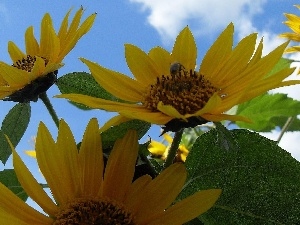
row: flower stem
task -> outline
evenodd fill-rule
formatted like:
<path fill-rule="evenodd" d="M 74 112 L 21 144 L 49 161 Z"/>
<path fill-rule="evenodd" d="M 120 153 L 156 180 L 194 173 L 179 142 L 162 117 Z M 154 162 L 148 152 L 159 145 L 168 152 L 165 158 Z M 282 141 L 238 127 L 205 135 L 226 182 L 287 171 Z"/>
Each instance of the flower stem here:
<path fill-rule="evenodd" d="M 180 144 L 184 129 L 179 130 L 181 131 L 175 132 L 174 136 L 173 141 L 169 150 L 166 160 L 164 164 L 164 168 L 166 168 L 170 166 L 173 162 L 175 158 L 179 145 Z"/>
<path fill-rule="evenodd" d="M 289 117 L 286 122 L 282 128 L 278 138 L 277 141 L 278 144 L 281 140 L 284 134 L 288 129 L 293 122 L 295 118 L 296 117 Z"/>
<path fill-rule="evenodd" d="M 59 127 L 59 120 L 57 115 L 46 93 L 47 92 L 44 92 L 40 94 L 39 97 L 43 102 L 51 116 L 53 120 L 57 127 Z"/>

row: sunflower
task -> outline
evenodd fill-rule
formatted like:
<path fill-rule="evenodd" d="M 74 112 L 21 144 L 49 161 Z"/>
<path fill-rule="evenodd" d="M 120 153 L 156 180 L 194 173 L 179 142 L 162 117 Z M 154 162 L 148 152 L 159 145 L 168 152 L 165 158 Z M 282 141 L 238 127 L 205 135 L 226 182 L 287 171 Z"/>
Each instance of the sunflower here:
<path fill-rule="evenodd" d="M 165 133 L 164 135 L 163 133 L 164 140 L 168 141 L 167 142 L 167 146 L 163 143 L 153 140 L 152 139 L 148 147 L 149 153 L 150 151 L 152 155 L 153 153 L 154 158 L 159 158 L 163 160 L 165 160 L 167 156 L 171 145 L 173 141 L 173 139 L 169 134 Z M 174 160 L 176 162 L 185 162 L 187 156 L 189 152 L 189 151 L 184 144 L 180 144 L 177 151 L 176 156 Z"/>
<path fill-rule="evenodd" d="M 288 20 L 284 22 L 293 32 L 291 33 L 286 33 L 280 34 L 280 37 L 286 38 L 293 41 L 300 42 L 300 17 L 296 15 L 292 14 L 285 13 L 285 15 Z M 285 52 L 288 53 L 299 52 L 300 50 L 300 46 L 293 46 L 288 48 L 287 48 Z M 299 9 L 300 9 L 300 5 L 294 5 Z"/>
<path fill-rule="evenodd" d="M 153 180 L 149 175 L 141 176 L 132 183 L 138 151 L 138 143 L 136 131 L 130 131 L 121 139 L 117 140 L 110 155 L 106 166 L 104 166 L 98 123 L 96 119 L 92 119 L 87 126 L 79 151 L 69 126 L 62 119 L 60 123 L 57 142 L 53 140 L 50 133 L 43 123 L 39 125 L 35 148 L 37 161 L 52 193 L 54 202 L 45 192 L 29 171 L 11 144 L 14 168 L 19 181 L 26 192 L 45 212 L 40 213 L 25 203 L 0 182 L 0 219 L 2 224 L 30 225 L 34 224 L 45 225 L 99 224 L 162 225 L 173 225 L 185 223 L 208 210 L 217 200 L 221 191 L 217 189 L 199 191 L 174 205 L 170 206 L 183 187 L 187 174 L 184 165 L 180 163 L 174 164 L 165 170 Z"/>
<path fill-rule="evenodd" d="M 288 42 L 281 45 L 264 57 L 262 55 L 263 44 L 262 39 L 255 50 L 257 34 L 251 34 L 243 39 L 232 49 L 234 28 L 232 22 L 220 35 L 205 55 L 198 71 L 195 70 L 197 50 L 194 38 L 188 27 L 184 28 L 177 37 L 171 53 L 160 47 L 152 48 L 148 54 L 132 44 L 125 44 L 125 54 L 128 65 L 135 79 L 129 77 L 125 75 L 105 68 L 95 63 L 85 59 L 81 59 L 89 68 L 96 81 L 109 92 L 125 102 L 118 102 L 77 94 L 64 94 L 59 96 L 94 108 L 118 112 L 119 114 L 107 123 L 106 127 L 112 126 L 130 119 L 140 119 L 154 124 L 174 126 L 174 131 L 178 130 L 177 125 L 184 127 L 191 127 L 211 121 L 229 120 L 234 121 L 240 120 L 250 122 L 247 118 L 235 115 L 231 115 L 224 113 L 234 106 L 249 100 L 274 88 L 295 84 L 300 81 L 282 81 L 292 73 L 293 69 L 284 69 L 270 76 L 268 74 L 281 57 Z M 173 127 L 166 127 L 166 131 L 173 131 Z"/>
<path fill-rule="evenodd" d="M 83 12 L 82 6 L 76 13 L 69 27 L 68 24 L 69 17 L 71 10 L 67 13 L 62 22 L 58 33 L 55 32 L 50 14 L 46 13 L 43 18 L 41 24 L 40 43 L 37 42 L 33 32 L 34 30 L 31 25 L 25 32 L 25 38 L 26 54 L 18 48 L 14 42 L 8 42 L 8 51 L 13 62 L 12 66 L 0 61 L 0 99 L 22 102 L 36 101 L 39 96 L 39 94 L 45 92 L 56 81 L 57 71 L 63 65 L 62 61 L 67 54 L 72 50 L 80 38 L 89 31 L 93 24 L 96 14 L 90 15 L 79 27 L 79 25 Z"/>

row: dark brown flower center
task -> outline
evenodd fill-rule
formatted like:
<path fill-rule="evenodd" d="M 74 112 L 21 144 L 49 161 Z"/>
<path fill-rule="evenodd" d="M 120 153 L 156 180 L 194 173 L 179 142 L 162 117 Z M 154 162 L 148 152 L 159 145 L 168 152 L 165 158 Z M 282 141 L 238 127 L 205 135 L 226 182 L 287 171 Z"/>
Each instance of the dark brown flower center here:
<path fill-rule="evenodd" d="M 202 109 L 214 93 L 218 91 L 219 89 L 215 87 L 202 75 L 192 70 L 188 71 L 184 69 L 183 65 L 177 64 L 179 65 L 178 69 L 171 66 L 170 75 L 163 75 L 157 78 L 157 80 L 155 84 L 150 85 L 149 89 L 144 99 L 143 103 L 149 110 L 153 111 L 157 111 L 157 106 L 160 101 L 165 105 L 170 105 L 174 107 L 179 113 L 183 115 L 188 114 L 192 114 L 201 109 Z"/>
<path fill-rule="evenodd" d="M 11 65 L 19 69 L 24 70 L 28 72 L 32 72 L 31 71 L 33 68 L 34 64 L 36 60 L 36 57 L 35 56 L 27 55 L 26 58 L 24 58 L 13 63 L 15 64 Z M 48 61 L 46 58 L 42 57 L 41 57 L 45 62 L 45 66 L 47 65 Z"/>
<path fill-rule="evenodd" d="M 112 201 L 103 200 L 97 199 L 78 199 L 73 202 L 68 204 L 64 207 L 62 209 L 56 216 L 55 223 L 54 221 L 53 225 L 136 225 L 133 221 L 132 215 L 128 212 L 120 205 Z"/>
<path fill-rule="evenodd" d="M 36 60 L 36 57 L 34 56 L 27 55 L 26 58 L 24 58 L 15 62 L 12 66 L 16 67 L 16 68 L 30 72 L 31 72 L 32 69 Z"/>

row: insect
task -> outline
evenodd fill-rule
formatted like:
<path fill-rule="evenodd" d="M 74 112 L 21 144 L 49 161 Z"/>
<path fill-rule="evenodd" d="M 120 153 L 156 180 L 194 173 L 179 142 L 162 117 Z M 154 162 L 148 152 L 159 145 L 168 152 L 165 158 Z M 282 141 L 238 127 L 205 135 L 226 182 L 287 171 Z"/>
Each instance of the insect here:
<path fill-rule="evenodd" d="M 171 64 L 170 69 L 170 74 L 173 78 L 177 76 L 178 74 L 179 76 L 182 70 L 184 73 L 185 67 L 183 65 L 178 62 L 174 62 L 176 63 Z"/>
<path fill-rule="evenodd" d="M 3 99 L 3 101 L 10 101 L 22 103 L 26 103 L 32 101 L 36 102 L 37 101 L 40 94 L 46 91 L 55 83 L 57 79 L 57 75 L 58 71 L 56 69 L 56 71 L 49 73 L 46 75 L 38 78 L 32 81 L 32 82 L 21 89 L 15 92 L 9 96 Z"/>
<path fill-rule="evenodd" d="M 177 132 L 184 128 L 195 127 L 195 126 L 204 124 L 208 122 L 208 121 L 203 118 L 199 116 L 195 116 L 187 118 L 187 121 L 185 121 L 181 119 L 173 119 L 166 123 L 164 127 L 162 127 L 163 129 L 163 131 L 160 136 L 161 136 L 165 133 L 170 131 L 175 132 Z"/>

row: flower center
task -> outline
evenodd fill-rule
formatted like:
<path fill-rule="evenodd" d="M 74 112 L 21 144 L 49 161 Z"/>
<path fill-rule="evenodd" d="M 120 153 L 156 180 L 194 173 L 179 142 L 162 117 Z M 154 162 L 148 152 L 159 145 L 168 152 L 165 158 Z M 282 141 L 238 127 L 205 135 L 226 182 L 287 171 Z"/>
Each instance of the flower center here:
<path fill-rule="evenodd" d="M 32 69 L 36 60 L 36 57 L 34 56 L 27 55 L 26 58 L 24 58 L 21 60 L 16 61 L 12 66 L 16 67 L 16 68 L 30 72 L 31 72 Z"/>
<path fill-rule="evenodd" d="M 95 199 L 78 199 L 73 202 L 66 205 L 56 216 L 55 223 L 54 221 L 53 225 L 117 225 L 115 224 L 122 225 L 136 225 L 133 221 L 132 215 L 128 212 L 120 205 L 114 202 L 105 200 Z"/>
<path fill-rule="evenodd" d="M 171 66 L 170 71 L 170 75 L 163 75 L 157 78 L 157 80 L 155 84 L 150 85 L 149 89 L 144 99 L 143 103 L 146 107 L 148 109 L 152 111 L 157 111 L 157 106 L 160 101 L 165 105 L 170 105 L 174 107 L 179 113 L 183 115 L 188 114 L 192 114 L 203 108 L 213 94 L 219 90 L 219 89 L 215 87 L 202 75 L 192 70 L 188 71 L 180 64 L 176 63 Z"/>
<path fill-rule="evenodd" d="M 34 64 L 36 60 L 36 57 L 35 56 L 27 55 L 26 58 L 24 58 L 15 62 L 12 66 L 22 70 L 24 70 L 28 72 L 32 72 L 31 71 L 33 68 Z M 48 61 L 46 58 L 42 57 L 41 57 L 45 62 L 45 66 L 47 65 Z"/>

